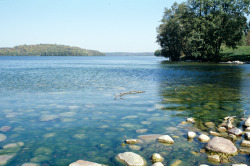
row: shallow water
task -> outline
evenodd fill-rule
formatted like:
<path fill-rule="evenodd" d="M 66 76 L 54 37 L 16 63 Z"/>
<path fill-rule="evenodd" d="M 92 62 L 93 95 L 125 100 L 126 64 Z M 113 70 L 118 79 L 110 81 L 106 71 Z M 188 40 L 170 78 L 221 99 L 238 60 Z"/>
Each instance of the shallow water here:
<path fill-rule="evenodd" d="M 232 116 L 243 117 L 244 110 L 250 110 L 250 65 L 231 65 L 188 63 L 174 63 L 166 62 L 163 58 L 151 57 L 110 57 L 0 57 L 0 126 L 11 126 L 10 130 L 0 132 L 8 137 L 0 143 L 0 155 L 11 154 L 16 155 L 6 164 L 19 166 L 25 163 L 30 162 L 48 166 L 65 166 L 79 159 L 110 165 L 124 165 L 116 161 L 115 156 L 120 153 L 127 151 L 132 151 L 140 155 L 151 165 L 150 158 L 153 153 L 160 153 L 165 159 L 163 165 L 169 165 L 178 159 L 183 161 L 180 165 L 197 165 L 202 164 L 215 165 L 208 162 L 204 153 L 197 153 L 205 145 L 195 138 L 191 143 L 186 140 L 186 133 L 190 130 L 196 130 L 197 134 L 210 131 L 203 123 L 212 121 L 217 125 L 221 123 L 226 116 Z M 129 145 L 121 146 L 125 139 L 138 137 L 143 134 L 168 134 L 174 137 L 175 144 L 168 146 L 155 142 L 138 144 L 140 149 L 134 150 Z M 230 165 L 234 163 L 241 163 L 250 164 L 249 155 L 240 154 L 231 158 L 229 163 L 223 163 L 219 165 Z M 23 142 L 24 146 L 8 150 L 2 148 L 5 144 Z M 188 117 L 196 118 L 196 123 L 192 124 L 180 125 Z M 129 91 L 145 91 L 144 93 L 120 95 Z M 243 122 L 238 119 L 235 124 L 240 128 Z M 138 129 L 147 129 L 142 133 L 138 133 Z M 235 145 L 240 148 L 240 138 Z M 245 117 L 249 115 L 250 111 L 247 111 Z"/>

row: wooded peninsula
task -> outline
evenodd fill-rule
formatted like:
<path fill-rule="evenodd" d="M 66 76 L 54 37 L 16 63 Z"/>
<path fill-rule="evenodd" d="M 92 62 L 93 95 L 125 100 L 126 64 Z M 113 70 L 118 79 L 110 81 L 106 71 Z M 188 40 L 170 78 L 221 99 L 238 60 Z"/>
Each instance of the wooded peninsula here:
<path fill-rule="evenodd" d="M 0 56 L 105 56 L 105 54 L 98 51 L 94 50 L 83 49 L 78 47 L 74 47 L 62 45 L 50 44 L 38 44 L 36 45 L 26 45 L 16 46 L 12 48 L 0 48 Z"/>

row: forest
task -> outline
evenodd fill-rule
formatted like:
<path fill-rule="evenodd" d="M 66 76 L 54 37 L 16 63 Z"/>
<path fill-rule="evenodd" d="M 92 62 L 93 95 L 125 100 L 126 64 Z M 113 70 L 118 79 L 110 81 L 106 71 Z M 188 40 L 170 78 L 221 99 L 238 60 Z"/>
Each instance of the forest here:
<path fill-rule="evenodd" d="M 78 47 L 74 47 L 62 45 L 50 44 L 38 44 L 36 45 L 26 45 L 16 46 L 12 48 L 0 48 L 0 56 L 105 56 L 105 54 L 98 51 L 93 50 L 83 49 Z"/>
<path fill-rule="evenodd" d="M 171 61 L 186 60 L 213 61 L 221 61 L 222 58 L 231 60 L 225 56 L 230 56 L 227 51 L 223 53 L 223 50 L 231 49 L 235 50 L 241 46 L 249 46 L 240 48 L 244 49 L 241 58 L 246 61 L 250 61 L 249 42 L 249 32 L 250 24 L 247 20 L 246 16 L 250 14 L 249 10 L 250 2 L 249 0 L 188 0 L 180 4 L 174 3 L 171 8 L 166 8 L 160 25 L 157 29 L 157 41 L 161 48 L 160 50 L 155 51 L 155 56 L 160 56 L 169 57 Z M 234 58 L 238 58 L 234 56 Z"/>

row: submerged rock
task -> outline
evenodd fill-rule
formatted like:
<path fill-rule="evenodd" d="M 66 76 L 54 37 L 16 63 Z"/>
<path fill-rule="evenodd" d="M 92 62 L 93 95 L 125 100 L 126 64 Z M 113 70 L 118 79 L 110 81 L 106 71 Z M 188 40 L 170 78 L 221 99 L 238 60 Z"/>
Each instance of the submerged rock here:
<path fill-rule="evenodd" d="M 222 135 L 218 133 L 213 131 L 209 131 L 209 134 L 215 136 L 220 136 Z"/>
<path fill-rule="evenodd" d="M 125 140 L 125 143 L 128 144 L 133 144 L 142 143 L 142 141 L 138 139 L 129 139 Z"/>
<path fill-rule="evenodd" d="M 156 153 L 154 153 L 151 157 L 152 164 L 153 163 L 160 162 L 164 161 L 164 159 L 160 154 Z"/>
<path fill-rule="evenodd" d="M 188 140 L 189 139 L 192 139 L 196 137 L 196 133 L 191 131 L 189 131 L 187 135 Z"/>
<path fill-rule="evenodd" d="M 228 133 L 233 134 L 237 136 L 238 136 L 242 135 L 242 131 L 238 128 L 234 127 L 236 128 L 229 129 L 228 132 Z"/>
<path fill-rule="evenodd" d="M 219 155 L 211 155 L 207 157 L 208 161 L 213 162 L 219 163 L 220 162 L 220 158 Z"/>
<path fill-rule="evenodd" d="M 129 148 L 132 150 L 140 150 L 142 148 L 140 146 L 134 145 L 129 145 Z"/>
<path fill-rule="evenodd" d="M 42 122 L 52 121 L 60 117 L 57 115 L 42 115 L 39 120 Z"/>
<path fill-rule="evenodd" d="M 23 142 L 19 142 L 17 143 L 11 143 L 4 146 L 3 147 L 4 149 L 9 148 L 17 148 L 25 145 L 24 144 Z"/>
<path fill-rule="evenodd" d="M 120 161 L 124 162 L 126 165 L 131 166 L 142 166 L 146 165 L 146 164 L 143 158 L 139 155 L 135 153 L 131 152 L 124 152 L 126 153 L 121 153 L 117 155 L 117 159 Z"/>
<path fill-rule="evenodd" d="M 201 134 L 198 138 L 199 141 L 203 143 L 205 143 L 209 141 L 210 139 L 211 138 L 204 134 Z"/>
<path fill-rule="evenodd" d="M 96 163 L 83 160 L 79 160 L 75 162 L 70 164 L 69 166 L 104 166 L 104 165 Z"/>
<path fill-rule="evenodd" d="M 5 135 L 0 133 L 0 142 L 1 142 L 7 139 L 7 135 L 6 137 Z"/>
<path fill-rule="evenodd" d="M 168 135 L 162 135 L 164 136 L 160 136 L 157 140 L 158 142 L 165 143 L 173 144 L 174 142 L 174 140 Z"/>
<path fill-rule="evenodd" d="M 157 139 L 158 138 L 163 135 L 155 134 L 152 134 L 148 135 L 141 135 L 137 137 L 144 141 L 148 143 L 149 142 L 155 142 Z"/>
<path fill-rule="evenodd" d="M 212 122 L 206 122 L 205 125 L 206 127 L 211 128 L 215 127 L 215 124 Z"/>
<path fill-rule="evenodd" d="M 9 126 L 4 126 L 0 128 L 0 131 L 5 132 L 11 129 L 11 127 Z"/>
<path fill-rule="evenodd" d="M 172 166 L 179 166 L 182 162 L 182 161 L 178 159 L 174 161 L 171 165 Z"/>
<path fill-rule="evenodd" d="M 140 129 L 136 130 L 136 133 L 143 134 L 141 133 L 145 133 L 149 130 L 147 129 Z"/>
<path fill-rule="evenodd" d="M 5 165 L 10 159 L 14 157 L 14 155 L 1 155 L 0 158 L 0 165 Z"/>
<path fill-rule="evenodd" d="M 161 162 L 157 162 L 152 165 L 153 166 L 164 166 Z"/>
<path fill-rule="evenodd" d="M 39 164 L 33 163 L 25 163 L 20 166 L 39 166 Z"/>
<path fill-rule="evenodd" d="M 236 147 L 230 140 L 220 137 L 216 137 L 212 138 L 206 145 L 205 148 L 210 151 L 222 153 L 231 154 L 233 155 L 234 154 L 237 152 L 237 148 Z"/>

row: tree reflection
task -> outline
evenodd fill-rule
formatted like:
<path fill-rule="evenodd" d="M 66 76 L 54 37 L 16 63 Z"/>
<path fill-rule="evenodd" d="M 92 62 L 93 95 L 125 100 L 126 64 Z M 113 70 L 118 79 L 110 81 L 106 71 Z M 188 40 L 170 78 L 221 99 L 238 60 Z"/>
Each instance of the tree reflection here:
<path fill-rule="evenodd" d="M 197 122 L 196 124 L 199 129 L 203 129 L 202 123 L 212 121 L 218 124 L 227 116 L 235 116 L 239 117 L 242 116 L 243 112 L 241 101 L 241 94 L 240 94 L 242 75 L 242 66 L 234 66 L 214 64 L 188 63 L 180 63 L 162 62 L 161 66 L 163 70 L 161 79 L 160 94 L 162 97 L 162 104 L 164 104 L 163 110 L 170 111 L 177 111 L 173 116 L 186 117 L 194 117 Z"/>

